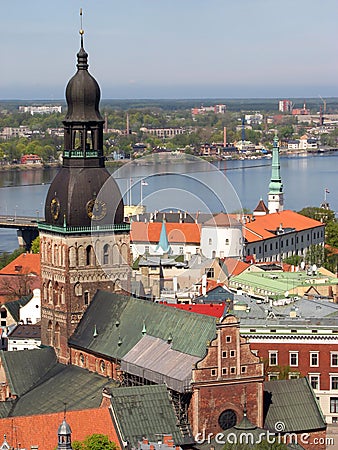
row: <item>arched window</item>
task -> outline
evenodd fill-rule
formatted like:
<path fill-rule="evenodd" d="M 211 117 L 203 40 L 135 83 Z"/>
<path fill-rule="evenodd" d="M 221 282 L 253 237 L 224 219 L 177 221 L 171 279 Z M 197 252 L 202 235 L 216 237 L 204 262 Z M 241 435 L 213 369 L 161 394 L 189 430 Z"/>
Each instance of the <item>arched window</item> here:
<path fill-rule="evenodd" d="M 129 258 L 129 250 L 127 244 L 125 244 L 125 243 L 121 245 L 121 254 L 122 264 L 128 264 Z"/>
<path fill-rule="evenodd" d="M 114 244 L 113 247 L 113 264 L 115 265 L 119 264 L 120 256 L 120 254 L 119 249 L 117 244 Z"/>
<path fill-rule="evenodd" d="M 48 292 L 48 301 L 49 303 L 53 303 L 53 288 L 52 283 L 50 280 L 48 283 L 48 288 L 47 286 Z"/>
<path fill-rule="evenodd" d="M 54 287 L 54 294 L 53 299 L 54 297 L 54 302 L 53 302 L 55 306 L 58 306 L 60 303 L 60 295 L 58 282 L 55 282 Z"/>
<path fill-rule="evenodd" d="M 71 267 L 75 267 L 76 265 L 76 251 L 75 247 L 70 247 L 69 250 L 69 266 Z"/>
<path fill-rule="evenodd" d="M 94 249 L 93 248 L 90 244 L 86 249 L 86 264 L 87 266 L 90 265 L 92 266 L 95 265 Z"/>
<path fill-rule="evenodd" d="M 85 306 L 89 305 L 90 297 L 90 293 L 87 291 L 85 291 L 84 294 L 84 304 Z"/>
<path fill-rule="evenodd" d="M 49 321 L 47 327 L 47 337 L 48 345 L 52 346 L 53 342 L 52 335 L 52 321 Z"/>
<path fill-rule="evenodd" d="M 65 292 L 64 287 L 61 287 L 60 292 L 60 296 L 61 304 L 65 304 Z"/>
<path fill-rule="evenodd" d="M 105 244 L 103 248 L 103 264 L 105 265 L 109 264 L 109 248 L 110 250 L 109 244 Z"/>
<path fill-rule="evenodd" d="M 61 344 L 60 339 L 60 325 L 57 323 L 56 322 L 55 329 L 55 346 L 56 348 L 60 348 Z"/>
<path fill-rule="evenodd" d="M 81 353 L 80 352 L 79 359 L 79 365 L 82 367 L 84 367 L 85 361 L 84 355 Z"/>
<path fill-rule="evenodd" d="M 74 285 L 74 292 L 76 296 L 81 296 L 83 291 L 82 289 L 82 285 L 78 282 Z"/>

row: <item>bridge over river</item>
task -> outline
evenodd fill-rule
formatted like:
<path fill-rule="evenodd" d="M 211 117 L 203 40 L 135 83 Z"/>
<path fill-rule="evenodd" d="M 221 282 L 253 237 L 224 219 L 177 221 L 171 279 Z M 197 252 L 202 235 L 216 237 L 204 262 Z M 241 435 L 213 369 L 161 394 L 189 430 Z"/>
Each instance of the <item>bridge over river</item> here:
<path fill-rule="evenodd" d="M 17 215 L 0 215 L 0 228 L 8 228 L 17 229 L 18 242 L 20 247 L 24 247 L 28 250 L 30 249 L 31 243 L 39 234 L 38 229 L 38 221 L 43 220 L 42 218 Z"/>

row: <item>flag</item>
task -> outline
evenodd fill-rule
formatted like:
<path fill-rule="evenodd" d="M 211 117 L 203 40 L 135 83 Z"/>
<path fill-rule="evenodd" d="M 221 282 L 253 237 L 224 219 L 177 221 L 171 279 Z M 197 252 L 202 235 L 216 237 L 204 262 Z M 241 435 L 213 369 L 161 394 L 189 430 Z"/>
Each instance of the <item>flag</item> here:
<path fill-rule="evenodd" d="M 330 193 L 329 189 L 325 188 L 325 193 Z"/>
<path fill-rule="evenodd" d="M 147 186 L 148 184 L 146 181 L 142 180 L 141 183 L 143 186 Z"/>

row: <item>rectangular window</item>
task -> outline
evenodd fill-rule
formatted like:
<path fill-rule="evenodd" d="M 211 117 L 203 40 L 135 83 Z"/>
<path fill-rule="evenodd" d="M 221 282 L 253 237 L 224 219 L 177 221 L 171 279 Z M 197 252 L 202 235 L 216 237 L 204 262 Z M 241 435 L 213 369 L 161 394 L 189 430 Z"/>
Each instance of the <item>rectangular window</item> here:
<path fill-rule="evenodd" d="M 214 278 L 214 268 L 208 268 L 210 269 L 206 269 L 205 274 L 206 272 L 207 278 Z"/>
<path fill-rule="evenodd" d="M 331 352 L 331 367 L 337 367 L 338 365 L 338 352 Z"/>
<path fill-rule="evenodd" d="M 235 350 L 230 350 L 230 357 L 235 357 Z"/>
<path fill-rule="evenodd" d="M 298 366 L 298 352 L 289 352 L 289 358 L 290 366 L 293 367 Z"/>
<path fill-rule="evenodd" d="M 309 375 L 309 380 L 312 388 L 316 390 L 319 390 L 319 375 Z"/>
<path fill-rule="evenodd" d="M 148 245 L 146 245 L 145 248 L 145 253 L 149 254 L 149 251 L 150 249 Z"/>
<path fill-rule="evenodd" d="M 310 366 L 313 367 L 318 367 L 319 365 L 319 352 L 310 352 Z"/>
<path fill-rule="evenodd" d="M 230 373 L 232 374 L 236 374 L 236 368 L 235 367 L 231 367 L 230 369 Z"/>
<path fill-rule="evenodd" d="M 184 249 L 181 245 L 179 248 L 179 254 L 183 254 L 184 253 Z"/>
<path fill-rule="evenodd" d="M 279 378 L 279 374 L 277 373 L 272 373 L 268 374 L 268 377 L 269 381 L 278 380 Z"/>
<path fill-rule="evenodd" d="M 338 390 L 338 376 L 331 376 L 331 389 L 334 390 Z"/>
<path fill-rule="evenodd" d="M 299 378 L 299 374 L 297 373 L 290 373 L 289 376 L 290 381 L 292 379 L 297 379 Z"/>
<path fill-rule="evenodd" d="M 222 358 L 227 358 L 227 351 L 222 351 Z"/>
<path fill-rule="evenodd" d="M 338 413 L 338 397 L 330 397 L 330 413 Z"/>
<path fill-rule="evenodd" d="M 227 375 L 227 368 L 222 368 L 222 375 Z"/>
<path fill-rule="evenodd" d="M 270 351 L 269 354 L 269 366 L 277 366 L 278 364 L 278 352 L 276 351 Z"/>
<path fill-rule="evenodd" d="M 211 376 L 216 376 L 217 374 L 217 370 L 215 369 L 211 369 Z"/>
<path fill-rule="evenodd" d="M 231 336 L 226 336 L 226 342 L 229 343 L 231 342 Z"/>

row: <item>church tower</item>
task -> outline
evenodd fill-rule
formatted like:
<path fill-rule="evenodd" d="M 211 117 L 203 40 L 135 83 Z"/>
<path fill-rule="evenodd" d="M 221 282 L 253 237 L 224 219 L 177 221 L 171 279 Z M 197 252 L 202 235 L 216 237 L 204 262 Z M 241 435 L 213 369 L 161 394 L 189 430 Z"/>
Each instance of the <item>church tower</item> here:
<path fill-rule="evenodd" d="M 283 211 L 284 200 L 283 187 L 280 174 L 279 148 L 278 143 L 278 138 L 279 137 L 275 136 L 273 145 L 272 162 L 272 172 L 271 179 L 269 184 L 268 203 L 268 209 L 270 214 Z"/>
<path fill-rule="evenodd" d="M 103 151 L 103 131 L 104 121 L 99 111 L 100 89 L 98 84 L 88 71 L 88 55 L 84 48 L 83 38 L 84 32 L 80 29 L 81 43 L 77 58 L 77 71 L 68 83 L 66 90 L 66 98 L 68 110 L 64 120 L 64 146 L 62 167 L 51 184 L 46 198 L 45 209 L 45 221 L 39 223 L 42 285 L 42 313 L 41 322 L 42 344 L 54 346 L 60 362 L 70 363 L 68 340 L 86 309 L 97 289 L 112 291 L 129 291 L 130 257 L 130 224 L 124 222 L 124 205 L 118 185 L 106 169 Z"/>

